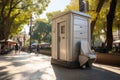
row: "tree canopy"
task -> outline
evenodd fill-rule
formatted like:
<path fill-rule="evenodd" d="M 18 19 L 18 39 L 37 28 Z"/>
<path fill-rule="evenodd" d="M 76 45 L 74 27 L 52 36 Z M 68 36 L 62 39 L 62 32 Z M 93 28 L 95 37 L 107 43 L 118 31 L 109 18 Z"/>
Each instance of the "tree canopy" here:
<path fill-rule="evenodd" d="M 62 11 L 56 11 L 47 13 L 46 14 L 48 20 L 42 19 L 38 19 L 35 23 L 33 30 L 32 37 L 32 41 L 35 42 L 37 41 L 38 43 L 45 42 L 51 43 L 51 26 L 50 22 L 53 16 L 54 16 L 61 12 Z"/>
<path fill-rule="evenodd" d="M 73 10 L 79 11 L 79 0 L 71 0 L 70 4 L 66 6 L 66 10 L 65 8 L 66 11 Z"/>
<path fill-rule="evenodd" d="M 60 10 L 56 11 L 55 11 L 47 13 L 46 14 L 48 21 L 49 23 L 51 21 L 52 17 L 58 14 L 58 13 L 62 13 L 61 12 Z"/>
<path fill-rule="evenodd" d="M 51 38 L 51 34 L 50 36 L 51 28 L 50 24 L 41 20 L 42 21 L 38 21 L 35 23 L 32 33 L 33 31 L 31 38 L 32 36 L 32 41 L 35 41 L 33 42 L 37 41 L 38 43 L 45 42 L 49 42 L 50 44 Z"/>
<path fill-rule="evenodd" d="M 16 29 L 17 31 L 21 30 L 21 26 L 23 26 L 23 24 L 28 22 L 28 20 L 30 17 L 30 15 L 34 13 L 34 14 L 38 15 L 42 13 L 48 5 L 48 3 L 51 1 L 49 0 L 0 0 L 0 40 L 4 39 L 8 39 L 9 35 L 15 33 L 16 33 Z"/>
<path fill-rule="evenodd" d="M 119 10 L 120 4 L 120 0 L 88 0 L 89 2 L 89 11 L 87 13 L 91 15 L 91 32 L 93 36 L 94 34 L 97 38 L 99 35 L 99 38 L 101 34 L 103 34 L 106 36 L 107 42 L 106 40 L 107 44 L 105 45 L 109 46 L 110 51 L 111 50 L 113 39 L 112 41 L 113 36 L 112 31 L 118 29 L 119 24 L 120 20 L 120 8 Z M 76 11 L 80 10 L 78 9 L 78 5 L 76 9 L 76 7 L 73 7 L 79 4 L 77 4 L 79 0 L 71 0 L 71 2 L 66 8 L 66 10 L 78 10 Z M 70 4 L 73 3 L 75 4 Z M 108 35 L 105 35 L 106 34 Z"/>

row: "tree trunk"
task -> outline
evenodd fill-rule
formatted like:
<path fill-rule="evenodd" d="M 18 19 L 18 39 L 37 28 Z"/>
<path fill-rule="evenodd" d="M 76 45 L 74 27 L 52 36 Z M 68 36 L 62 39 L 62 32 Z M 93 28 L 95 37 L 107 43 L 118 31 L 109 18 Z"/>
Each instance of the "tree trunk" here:
<path fill-rule="evenodd" d="M 112 32 L 113 18 L 114 20 L 115 12 L 116 8 L 117 0 L 112 0 L 110 4 L 110 9 L 108 14 L 107 15 L 107 35 L 106 33 L 107 39 L 107 48 L 109 51 L 112 50 L 113 37 Z"/>
<path fill-rule="evenodd" d="M 97 15 L 95 19 L 91 22 L 91 36 L 93 33 L 94 27 L 95 25 L 100 12 L 105 1 L 106 0 L 99 0 L 99 3 L 98 3 L 96 11 Z"/>
<path fill-rule="evenodd" d="M 0 40 L 4 40 L 3 39 L 7 40 L 9 35 L 9 26 L 5 25 L 7 24 L 2 24 L 4 25 L 1 25 L 0 34 Z"/>
<path fill-rule="evenodd" d="M 9 17 L 8 16 L 0 26 L 0 40 L 4 40 L 3 39 L 7 40 L 9 37 L 11 26 L 13 22 L 13 20 Z"/>

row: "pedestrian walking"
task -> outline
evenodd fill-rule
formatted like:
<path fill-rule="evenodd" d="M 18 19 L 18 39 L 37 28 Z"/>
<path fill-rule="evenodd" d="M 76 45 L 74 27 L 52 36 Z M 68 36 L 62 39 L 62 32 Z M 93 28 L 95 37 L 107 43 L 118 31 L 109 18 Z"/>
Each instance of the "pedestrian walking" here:
<path fill-rule="evenodd" d="M 38 56 L 39 50 L 39 45 L 37 45 L 36 48 L 36 53 Z"/>
<path fill-rule="evenodd" d="M 19 47 L 17 43 L 16 42 L 15 49 L 15 54 L 17 54 L 17 51 L 18 53 Z"/>

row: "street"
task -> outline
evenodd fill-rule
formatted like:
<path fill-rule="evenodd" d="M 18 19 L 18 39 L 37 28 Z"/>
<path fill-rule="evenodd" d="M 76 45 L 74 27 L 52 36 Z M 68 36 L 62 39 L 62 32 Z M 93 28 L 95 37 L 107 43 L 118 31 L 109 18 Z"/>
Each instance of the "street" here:
<path fill-rule="evenodd" d="M 0 80 L 120 80 L 120 67 L 116 67 L 105 65 L 100 64 L 96 64 L 94 63 L 92 68 L 90 69 L 83 69 L 79 68 L 75 69 L 70 69 L 66 68 L 56 65 L 51 65 L 51 61 L 50 63 L 51 57 L 49 56 L 43 55 L 41 54 L 37 55 L 33 53 L 20 52 L 22 53 L 17 55 L 13 54 L 8 55 L 0 56 Z"/>

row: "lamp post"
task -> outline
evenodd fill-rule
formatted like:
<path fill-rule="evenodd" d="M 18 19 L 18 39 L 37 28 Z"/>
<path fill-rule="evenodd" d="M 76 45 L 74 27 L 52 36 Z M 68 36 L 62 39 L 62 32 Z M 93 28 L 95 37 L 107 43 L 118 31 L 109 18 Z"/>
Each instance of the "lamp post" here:
<path fill-rule="evenodd" d="M 31 53 L 31 40 L 32 28 L 32 14 L 30 17 L 30 28 L 29 32 L 30 38 L 30 43 L 29 45 L 30 47 L 29 46 L 30 52 Z"/>

